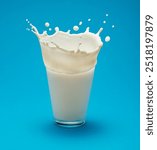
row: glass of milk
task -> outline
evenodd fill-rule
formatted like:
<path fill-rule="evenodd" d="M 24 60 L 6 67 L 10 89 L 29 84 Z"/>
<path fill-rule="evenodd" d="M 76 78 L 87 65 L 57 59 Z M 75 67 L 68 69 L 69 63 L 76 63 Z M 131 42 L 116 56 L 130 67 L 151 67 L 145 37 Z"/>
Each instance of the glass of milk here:
<path fill-rule="evenodd" d="M 86 114 L 92 83 L 95 68 L 97 61 L 97 57 L 100 50 L 103 44 L 99 35 L 102 30 L 102 28 L 95 34 L 89 31 L 89 27 L 87 27 L 86 31 L 83 33 L 74 34 L 70 34 L 70 29 L 66 32 L 60 31 L 58 27 L 55 28 L 55 33 L 49 36 L 45 30 L 41 35 L 38 31 L 36 27 L 30 24 L 33 33 L 35 33 L 39 40 L 41 46 L 43 59 L 46 68 L 51 99 L 54 117 L 57 124 L 68 127 L 74 127 L 82 125 L 85 123 Z"/>

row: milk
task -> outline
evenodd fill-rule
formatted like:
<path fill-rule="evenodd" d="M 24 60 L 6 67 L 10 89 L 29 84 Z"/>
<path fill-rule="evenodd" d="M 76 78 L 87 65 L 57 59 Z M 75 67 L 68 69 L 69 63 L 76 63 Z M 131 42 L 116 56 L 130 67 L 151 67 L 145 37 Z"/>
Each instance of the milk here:
<path fill-rule="evenodd" d="M 47 30 L 40 34 L 35 26 L 29 23 L 31 27 L 31 31 L 38 37 L 42 51 L 43 60 L 46 68 L 48 80 L 49 89 L 51 97 L 53 112 L 55 120 L 58 124 L 66 126 L 76 126 L 81 125 L 85 122 L 85 118 L 90 94 L 95 67 L 97 63 L 97 57 L 101 48 L 103 44 L 99 35 L 104 30 L 101 27 L 96 34 L 91 32 L 89 27 L 86 28 L 85 32 L 75 34 L 71 34 L 69 29 L 67 32 L 60 31 L 59 27 L 54 28 L 55 33 L 51 35 L 47 35 Z M 81 20 L 78 27 L 77 25 L 73 26 L 73 30 L 78 32 L 79 29 L 82 24 Z M 50 24 L 46 21 L 45 26 L 50 29 Z M 109 42 L 109 36 L 104 40 Z M 91 21 L 90 17 L 87 21 Z"/>
<path fill-rule="evenodd" d="M 61 122 L 67 122 L 84 123 L 85 119 L 88 102 L 93 78 L 94 70 L 94 68 L 86 72 L 75 74 L 70 74 L 58 73 L 47 69 L 47 73 L 49 86 L 52 103 L 53 111 L 56 121 Z"/>

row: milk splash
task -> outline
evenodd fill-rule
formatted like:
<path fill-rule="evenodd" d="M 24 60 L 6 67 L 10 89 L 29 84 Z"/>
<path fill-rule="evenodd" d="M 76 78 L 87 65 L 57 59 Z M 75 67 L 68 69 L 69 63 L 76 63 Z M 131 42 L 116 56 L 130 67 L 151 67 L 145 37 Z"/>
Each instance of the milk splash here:
<path fill-rule="evenodd" d="M 26 29 L 29 30 L 35 34 L 38 37 L 42 51 L 43 59 L 46 66 L 46 67 L 50 69 L 58 72 L 71 74 L 76 73 L 84 72 L 89 70 L 95 66 L 97 62 L 97 57 L 101 48 L 103 44 L 103 43 L 100 36 L 103 30 L 102 26 L 97 32 L 98 33 L 93 33 L 90 31 L 90 27 L 86 27 L 86 30 L 82 33 L 71 33 L 70 34 L 71 30 L 63 31 L 60 30 L 58 26 L 54 27 L 54 29 L 51 27 L 49 22 L 44 23 L 46 28 L 47 28 L 47 32 L 46 30 L 41 33 L 40 34 L 38 30 L 27 18 L 26 21 L 29 25 L 31 27 Z M 80 21 L 77 25 L 73 26 L 73 28 L 74 32 L 78 32 L 80 30 L 78 29 L 82 27 L 82 21 Z M 110 36 L 106 36 L 105 38 L 105 42 L 109 42 L 110 40 Z M 54 30 L 54 33 L 49 35 L 48 33 Z M 90 17 L 87 21 L 91 21 Z M 113 29 L 113 24 L 112 27 Z"/>
<path fill-rule="evenodd" d="M 70 34 L 70 30 L 69 30 L 66 32 L 61 31 L 60 32 L 59 27 L 55 27 L 55 29 L 54 27 L 55 33 L 49 36 L 47 33 L 47 31 L 43 31 L 43 32 L 44 33 L 40 34 L 35 26 L 31 24 L 29 20 L 27 18 L 26 21 L 30 26 L 31 28 L 32 29 L 28 28 L 25 30 L 32 31 L 39 39 L 41 43 L 41 39 L 42 39 L 42 41 L 44 36 L 48 43 L 51 41 L 48 42 L 48 38 L 52 40 L 52 38 L 50 37 L 52 37 L 59 33 L 66 37 L 67 36 L 74 36 L 75 38 L 76 34 Z M 78 36 L 88 34 L 88 35 L 91 34 L 95 36 L 96 41 L 100 41 L 97 43 L 102 43 L 101 41 L 101 40 L 100 36 L 99 36 L 103 29 L 104 28 L 100 28 L 98 32 L 95 34 L 89 31 L 89 27 L 87 27 L 85 32 L 83 33 L 79 33 L 77 34 Z M 73 30 L 76 31 L 78 31 L 83 22 L 81 20 L 78 25 L 73 26 Z M 52 28 L 50 28 L 50 24 L 49 22 L 45 22 L 45 27 L 49 28 L 48 29 L 48 31 L 52 31 Z M 105 38 L 105 42 L 109 42 L 110 40 L 110 36 L 106 36 Z M 91 20 L 91 18 L 88 18 L 88 22 L 92 21 Z M 106 24 L 106 22 L 104 19 L 103 24 Z M 114 28 L 114 25 L 112 25 L 112 28 Z M 81 43 L 77 44 L 80 45 L 81 45 Z M 108 14 L 105 15 L 108 16 Z M 100 44 L 102 45 L 104 44 Z"/>
<path fill-rule="evenodd" d="M 50 35 L 47 34 L 47 31 L 42 31 L 44 32 L 40 34 L 36 27 L 27 19 L 26 20 L 29 25 L 30 25 L 31 29 L 30 29 L 38 38 L 40 42 L 40 43 L 44 44 L 43 43 L 51 47 L 56 47 L 61 48 L 66 51 L 74 51 L 75 53 L 78 52 L 91 53 L 95 51 L 98 51 L 103 44 L 99 35 L 103 30 L 103 28 L 100 28 L 96 34 L 90 32 L 90 28 L 88 27 L 87 27 L 84 33 L 72 34 L 71 34 L 69 29 L 67 32 L 60 31 L 59 27 L 56 27 L 54 28 L 55 32 L 54 34 Z M 78 31 L 79 29 L 79 28 L 76 24 L 73 28 L 74 31 Z M 50 27 L 50 23 L 46 21 L 45 26 L 46 27 Z M 49 28 L 49 32 L 50 31 L 53 29 Z M 78 24 L 82 24 L 82 20 L 81 22 Z"/>

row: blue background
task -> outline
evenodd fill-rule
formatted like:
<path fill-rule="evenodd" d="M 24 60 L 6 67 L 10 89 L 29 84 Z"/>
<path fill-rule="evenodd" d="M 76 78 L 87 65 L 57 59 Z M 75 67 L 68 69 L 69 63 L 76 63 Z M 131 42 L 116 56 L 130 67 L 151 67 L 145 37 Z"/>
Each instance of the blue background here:
<path fill-rule="evenodd" d="M 0 0 L 0 59 L 0 150 L 26 150 L 31 149 L 46 150 L 55 149 L 60 150 L 67 149 L 71 150 L 74 149 L 78 150 L 83 149 L 126 150 L 139 150 L 139 59 L 139 0 L 78 0 L 80 1 L 72 0 L 40 0 L 36 1 L 30 0 L 8 0 L 4 1 Z M 102 25 L 105 29 L 101 35 L 103 42 L 106 35 L 111 35 L 111 42 L 105 43 L 99 54 L 97 68 L 96 68 L 87 116 L 87 124 L 79 128 L 69 129 L 58 127 L 53 123 L 53 119 L 45 69 L 42 59 L 40 47 L 37 38 L 31 33 L 24 29 L 28 26 L 24 19 L 29 18 L 40 30 L 45 29 L 44 25 L 45 21 L 49 21 L 52 28 L 58 26 L 63 30 L 72 29 L 73 25 L 77 25 L 80 20 L 84 21 L 81 30 L 82 32 L 88 24 L 91 26 L 91 31 L 96 32 Z M 105 24 L 101 24 L 104 19 L 108 22 Z M 87 20 L 89 18 L 93 19 L 89 24 Z M 115 29 L 110 28 L 113 23 L 115 25 Z M 108 13 L 108 18 L 104 15 Z"/>

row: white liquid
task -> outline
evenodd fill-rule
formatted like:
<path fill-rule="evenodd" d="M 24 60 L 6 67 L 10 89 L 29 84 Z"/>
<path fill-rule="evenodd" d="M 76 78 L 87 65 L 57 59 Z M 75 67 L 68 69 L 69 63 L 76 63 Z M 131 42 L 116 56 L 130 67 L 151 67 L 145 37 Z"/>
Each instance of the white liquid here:
<path fill-rule="evenodd" d="M 109 42 L 110 40 L 110 36 L 106 36 L 105 38 L 105 42 Z"/>
<path fill-rule="evenodd" d="M 67 32 L 59 31 L 59 27 L 55 27 L 56 32 L 52 35 L 48 35 L 45 30 L 41 35 L 38 31 L 36 27 L 30 24 L 32 32 L 38 37 L 42 50 L 42 54 L 44 63 L 46 67 L 48 79 L 49 87 L 55 119 L 59 121 L 81 121 L 85 120 L 85 116 L 89 98 L 95 66 L 97 61 L 97 58 L 99 51 L 103 44 L 99 35 L 102 32 L 103 28 L 100 28 L 96 34 L 89 32 L 90 28 L 87 26 L 85 33 L 71 34 L 69 29 Z M 74 26 L 75 31 L 77 27 Z"/>
<path fill-rule="evenodd" d="M 26 19 L 26 22 L 29 23 L 29 21 L 30 20 Z"/>
<path fill-rule="evenodd" d="M 73 29 L 74 31 L 78 31 L 79 29 L 79 27 L 78 26 L 74 26 Z"/>
<path fill-rule="evenodd" d="M 70 73 L 76 73 L 83 72 L 89 70 L 95 66 L 97 60 L 97 56 L 101 47 L 103 44 L 100 38 L 99 34 L 102 32 L 103 28 L 100 28 L 97 34 L 92 33 L 89 31 L 89 27 L 87 27 L 86 31 L 83 33 L 74 34 L 70 34 L 70 33 L 69 29 L 67 32 L 59 31 L 59 27 L 55 27 L 55 31 L 57 31 L 52 35 L 48 35 L 46 31 L 44 31 L 41 35 L 38 31 L 32 24 L 30 24 L 33 32 L 37 35 L 41 45 L 44 62 L 46 66 L 57 72 Z"/>
<path fill-rule="evenodd" d="M 97 33 L 98 36 L 103 30 L 103 27 L 102 29 L 101 27 Z"/>
<path fill-rule="evenodd" d="M 91 20 L 89 17 L 88 21 L 90 22 Z"/>
<path fill-rule="evenodd" d="M 45 25 L 45 27 L 49 27 L 50 26 L 49 22 L 46 22 Z"/>
<path fill-rule="evenodd" d="M 86 111 L 88 103 L 92 82 L 94 71 L 94 69 L 91 70 L 83 73 L 73 75 L 69 74 L 62 74 L 51 71 L 47 69 L 48 80 L 50 92 L 51 97 L 54 116 L 56 119 L 56 120 L 65 121 L 74 121 L 85 120 Z"/>
<path fill-rule="evenodd" d="M 80 20 L 79 25 L 82 25 L 82 21 L 81 22 Z"/>
<path fill-rule="evenodd" d="M 116 26 L 112 25 L 112 29 L 113 28 Z"/>
<path fill-rule="evenodd" d="M 70 34 L 70 31 L 72 30 L 68 30 L 67 33 Z"/>
<path fill-rule="evenodd" d="M 58 32 L 59 31 L 59 27 L 55 27 L 55 31 Z"/>
<path fill-rule="evenodd" d="M 103 23 L 105 24 L 106 22 L 104 19 Z"/>
<path fill-rule="evenodd" d="M 108 14 L 105 15 L 108 16 Z"/>

